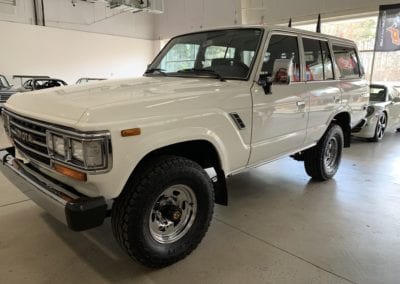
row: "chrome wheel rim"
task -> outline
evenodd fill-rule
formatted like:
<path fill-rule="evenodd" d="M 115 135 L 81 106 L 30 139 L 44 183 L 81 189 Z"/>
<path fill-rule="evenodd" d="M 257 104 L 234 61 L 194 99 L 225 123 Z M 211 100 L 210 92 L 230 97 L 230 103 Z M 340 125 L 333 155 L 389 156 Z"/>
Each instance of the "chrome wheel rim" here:
<path fill-rule="evenodd" d="M 384 115 L 382 115 L 379 119 L 377 123 L 377 131 L 376 135 L 379 140 L 383 138 L 385 129 L 386 127 L 386 116 Z"/>
<path fill-rule="evenodd" d="M 192 189 L 185 185 L 180 184 L 178 185 L 174 185 L 168 188 L 161 193 L 154 204 L 150 213 L 149 220 L 149 225 L 150 233 L 154 240 L 161 244 L 172 243 L 182 238 L 189 230 L 192 226 L 196 217 L 197 209 L 197 199 Z"/>
<path fill-rule="evenodd" d="M 334 137 L 333 137 L 329 140 L 324 152 L 324 162 L 325 168 L 329 171 L 333 171 L 335 170 L 337 166 L 338 150 L 338 142 L 336 138 Z"/>

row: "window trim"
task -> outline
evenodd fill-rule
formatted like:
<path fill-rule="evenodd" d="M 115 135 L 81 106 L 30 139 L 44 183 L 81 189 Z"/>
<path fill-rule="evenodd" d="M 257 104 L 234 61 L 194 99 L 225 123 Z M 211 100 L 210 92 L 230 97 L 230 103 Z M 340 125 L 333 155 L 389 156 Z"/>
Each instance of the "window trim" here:
<path fill-rule="evenodd" d="M 262 72 L 262 68 L 264 61 L 263 59 L 268 49 L 272 36 L 277 35 L 286 36 L 290 36 L 296 38 L 297 42 L 298 50 L 299 54 L 300 72 L 299 81 L 291 81 L 290 84 L 295 84 L 304 83 L 303 79 L 304 75 L 304 72 L 302 63 L 304 60 L 303 56 L 301 52 L 303 45 L 302 47 L 302 42 L 300 39 L 301 37 L 299 33 L 293 32 L 288 31 L 288 32 L 280 30 L 273 30 L 268 33 L 263 50 L 261 54 L 261 59 L 260 59 L 256 74 L 256 78 L 258 78 Z"/>
<path fill-rule="evenodd" d="M 333 54 L 335 56 L 334 50 L 334 46 L 340 46 L 348 48 L 354 50 L 357 58 L 358 71 L 359 75 L 358 78 L 341 78 L 338 73 L 338 80 L 343 81 L 358 80 L 363 78 L 363 75 L 361 71 L 361 63 L 358 49 L 356 45 L 352 45 L 345 43 L 344 43 L 337 41 L 331 41 L 331 45 Z M 335 57 L 334 63 L 337 67 L 340 72 L 340 69 L 338 65 L 337 64 L 336 59 Z"/>
<path fill-rule="evenodd" d="M 255 71 L 260 52 L 263 46 L 266 32 L 265 28 L 259 27 L 247 27 L 243 28 L 237 27 L 232 27 L 234 28 L 217 29 L 194 32 L 183 34 L 173 37 L 169 40 L 148 65 L 148 67 L 154 64 L 160 55 L 161 56 L 165 52 L 169 44 L 175 39 L 180 37 L 198 34 L 205 33 L 222 31 L 243 30 L 247 30 L 260 31 L 259 41 L 255 50 L 255 54 L 254 55 L 251 63 L 249 67 L 249 71 L 246 78 L 223 78 L 227 80 L 240 81 L 249 81 L 252 77 L 254 71 Z M 191 78 L 208 78 L 208 77 L 180 75 L 178 76 L 171 75 L 167 75 L 167 77 Z M 145 77 L 149 75 L 144 73 L 145 74 L 141 75 Z"/>

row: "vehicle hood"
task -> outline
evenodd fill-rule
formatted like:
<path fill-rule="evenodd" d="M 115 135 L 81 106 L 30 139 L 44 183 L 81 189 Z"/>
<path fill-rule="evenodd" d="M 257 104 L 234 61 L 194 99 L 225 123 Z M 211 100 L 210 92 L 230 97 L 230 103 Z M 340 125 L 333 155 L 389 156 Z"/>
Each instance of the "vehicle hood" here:
<path fill-rule="evenodd" d="M 167 101 L 170 103 L 177 98 L 189 98 L 204 93 L 209 93 L 217 88 L 215 87 L 225 83 L 212 78 L 194 78 L 160 77 L 156 77 L 144 77 L 131 79 L 117 80 L 109 80 L 91 84 L 83 85 L 74 85 L 24 93 L 19 93 L 12 96 L 5 105 L 7 109 L 20 115 L 73 127 L 81 120 L 88 120 L 89 116 L 99 110 L 107 115 L 108 119 L 119 116 L 122 109 L 130 115 L 144 113 L 147 108 L 143 106 L 155 105 Z"/>

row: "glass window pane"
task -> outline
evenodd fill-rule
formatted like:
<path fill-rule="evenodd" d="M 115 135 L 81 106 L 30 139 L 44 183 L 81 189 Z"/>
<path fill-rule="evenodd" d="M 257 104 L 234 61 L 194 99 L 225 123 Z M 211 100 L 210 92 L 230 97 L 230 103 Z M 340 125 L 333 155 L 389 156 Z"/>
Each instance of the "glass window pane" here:
<path fill-rule="evenodd" d="M 161 68 L 167 72 L 175 72 L 179 70 L 184 69 L 194 68 L 195 61 L 198 53 L 199 45 L 195 44 L 177 44 L 172 48 L 171 48 L 161 62 Z"/>
<path fill-rule="evenodd" d="M 293 64 L 293 68 L 292 81 L 296 82 L 300 81 L 300 65 L 298 44 L 297 37 L 293 36 L 279 35 L 272 35 L 269 43 L 268 48 L 264 56 L 264 60 L 262 68 L 262 72 L 267 74 L 272 75 L 275 62 L 275 60 L 280 59 L 292 59 Z"/>
<path fill-rule="evenodd" d="M 210 46 L 206 48 L 205 55 L 205 59 L 203 63 L 203 68 L 208 67 L 210 67 L 213 59 L 222 58 L 226 58 L 233 59 L 235 56 L 235 48 L 223 46 Z"/>
<path fill-rule="evenodd" d="M 358 78 L 360 77 L 360 70 L 358 61 L 355 49 L 347 47 L 335 45 L 333 47 L 335 59 L 337 65 L 339 70 L 339 75 L 341 79 L 345 79 Z"/>
<path fill-rule="evenodd" d="M 303 43 L 305 56 L 305 60 L 306 80 L 309 81 L 324 81 L 324 69 L 320 43 L 318 40 L 308 39 L 304 38 Z"/>

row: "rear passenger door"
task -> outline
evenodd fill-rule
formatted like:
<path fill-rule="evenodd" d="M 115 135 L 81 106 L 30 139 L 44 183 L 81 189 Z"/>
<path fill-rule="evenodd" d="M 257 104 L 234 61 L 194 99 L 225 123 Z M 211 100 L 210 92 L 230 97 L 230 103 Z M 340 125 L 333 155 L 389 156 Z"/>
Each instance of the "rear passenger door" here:
<path fill-rule="evenodd" d="M 334 71 L 334 65 L 330 47 L 328 40 L 321 38 L 315 38 L 302 36 L 302 41 L 304 62 L 305 78 L 306 84 L 310 99 L 309 119 L 306 142 L 311 143 L 319 140 L 326 130 L 334 113 L 341 103 L 341 90 L 340 81 L 335 80 Z"/>
<path fill-rule="evenodd" d="M 369 100 L 369 91 L 368 82 L 363 79 L 364 74 L 363 74 L 356 48 L 353 46 L 348 46 L 342 43 L 333 43 L 332 45 L 336 66 L 336 70 L 339 79 L 342 92 L 342 103 L 351 110 L 351 119 L 352 127 L 356 126 L 365 116 Z"/>

